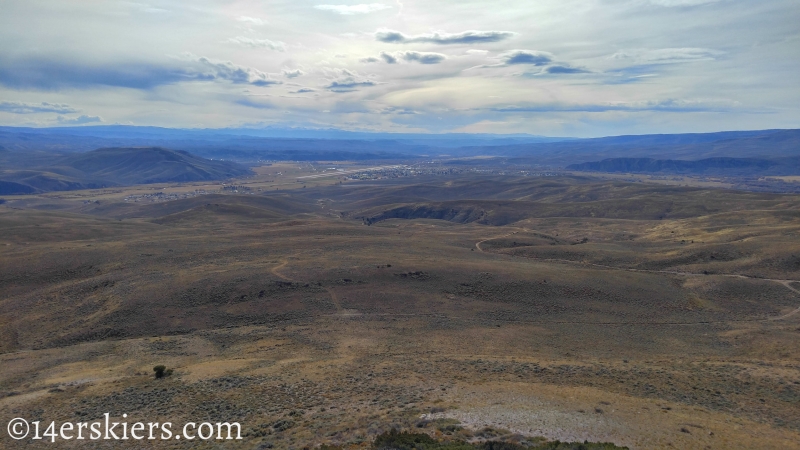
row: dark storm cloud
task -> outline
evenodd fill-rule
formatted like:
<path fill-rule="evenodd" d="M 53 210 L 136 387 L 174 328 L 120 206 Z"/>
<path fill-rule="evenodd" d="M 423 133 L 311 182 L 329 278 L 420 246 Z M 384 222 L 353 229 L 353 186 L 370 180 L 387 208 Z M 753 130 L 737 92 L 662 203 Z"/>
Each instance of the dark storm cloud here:
<path fill-rule="evenodd" d="M 388 43 L 415 43 L 452 44 L 468 44 L 497 42 L 514 37 L 517 33 L 505 31 L 476 31 L 472 30 L 454 34 L 444 33 L 437 33 L 409 36 L 394 30 L 383 29 L 378 31 L 374 34 L 377 41 Z"/>
<path fill-rule="evenodd" d="M 0 84 L 11 88 L 22 89 L 55 90 L 65 88 L 88 88 L 98 86 L 122 87 L 136 89 L 150 89 L 163 85 L 193 81 L 225 81 L 236 84 L 249 84 L 257 86 L 265 86 L 281 83 L 270 79 L 268 75 L 256 69 L 236 65 L 231 62 L 213 61 L 204 57 L 191 56 L 184 60 L 171 60 L 162 64 L 143 62 L 131 62 L 118 64 L 110 63 L 103 64 L 87 63 L 61 58 L 30 57 L 22 58 L 0 58 Z"/>
<path fill-rule="evenodd" d="M 65 104 L 54 104 L 45 102 L 39 103 L 29 103 L 10 101 L 0 102 L 0 111 L 16 114 L 50 113 L 67 114 L 79 112 L 77 110 Z"/>

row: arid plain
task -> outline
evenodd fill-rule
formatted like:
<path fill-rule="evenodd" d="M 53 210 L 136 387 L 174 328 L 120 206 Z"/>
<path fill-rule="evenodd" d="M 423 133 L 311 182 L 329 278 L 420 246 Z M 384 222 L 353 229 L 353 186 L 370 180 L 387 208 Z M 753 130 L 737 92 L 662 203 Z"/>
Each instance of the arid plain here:
<path fill-rule="evenodd" d="M 611 442 L 632 448 L 800 448 L 800 281 L 800 204 L 800 196 L 627 182 L 575 176 L 430 175 L 356 181 L 330 177 L 298 179 L 313 174 L 306 167 L 288 164 L 258 168 L 258 175 L 224 186 L 179 184 L 6 197 L 0 215 L 0 417 L 92 422 L 106 413 L 149 421 L 240 421 L 245 439 L 233 443 L 172 441 L 147 444 L 169 448 L 300 448 L 328 444 L 358 447 L 392 427 L 425 432 L 444 439 L 478 440 L 496 437 L 523 443 L 547 440 Z M 51 444 L 3 438 L 3 448 L 47 447 Z M 59 442 L 60 447 L 105 448 L 108 442 Z M 161 363 L 175 371 L 170 377 L 154 380 L 152 367 Z M 158 192 L 177 194 L 174 201 L 151 201 Z M 202 190 L 206 195 L 179 196 Z"/>

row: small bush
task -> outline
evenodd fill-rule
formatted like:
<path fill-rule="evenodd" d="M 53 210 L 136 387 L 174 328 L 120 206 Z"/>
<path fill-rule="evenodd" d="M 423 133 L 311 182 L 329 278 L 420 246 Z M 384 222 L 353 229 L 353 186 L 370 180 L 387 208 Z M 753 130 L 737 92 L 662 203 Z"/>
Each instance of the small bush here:
<path fill-rule="evenodd" d="M 158 379 L 163 378 L 169 376 L 173 373 L 173 369 L 167 369 L 166 366 L 162 365 L 158 365 L 152 368 L 155 374 L 155 378 Z"/>

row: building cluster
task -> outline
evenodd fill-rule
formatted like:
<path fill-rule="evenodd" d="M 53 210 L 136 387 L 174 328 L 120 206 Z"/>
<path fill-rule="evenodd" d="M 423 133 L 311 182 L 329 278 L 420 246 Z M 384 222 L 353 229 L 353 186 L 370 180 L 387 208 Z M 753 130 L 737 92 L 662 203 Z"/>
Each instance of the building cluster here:
<path fill-rule="evenodd" d="M 209 191 L 202 189 L 198 190 L 195 190 L 191 192 L 169 193 L 161 191 L 144 194 L 131 195 L 124 197 L 123 201 L 128 202 L 135 202 L 133 203 L 144 202 L 155 203 L 195 197 L 208 194 L 216 193 L 218 191 Z"/>

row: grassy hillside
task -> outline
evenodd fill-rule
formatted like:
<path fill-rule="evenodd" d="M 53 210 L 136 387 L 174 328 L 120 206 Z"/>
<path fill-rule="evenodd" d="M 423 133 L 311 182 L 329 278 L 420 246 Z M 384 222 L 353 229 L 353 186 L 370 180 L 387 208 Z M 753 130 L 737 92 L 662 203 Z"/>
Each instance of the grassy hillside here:
<path fill-rule="evenodd" d="M 210 160 L 181 151 L 177 151 L 156 147 L 105 148 L 87 152 L 52 158 L 45 164 L 23 170 L 8 170 L 0 172 L 0 180 L 10 183 L 3 186 L 4 194 L 57 191 L 152 183 L 204 181 L 224 179 L 249 174 L 249 169 L 231 162 Z"/>
<path fill-rule="evenodd" d="M 351 450 L 379 445 L 436 449 L 609 448 L 613 445 L 634 448 L 796 448 L 800 438 L 800 331 L 800 197 L 603 181 L 580 177 L 518 178 L 468 175 L 442 178 L 396 179 L 207 195 L 150 203 L 125 201 L 138 187 L 8 199 L 0 213 L 0 415 L 77 422 L 127 414 L 131 421 L 241 421 L 243 439 L 229 448 L 314 448 L 320 444 Z M 174 440 L 157 448 L 217 448 Z M 365 225 L 360 216 L 409 211 Z M 158 380 L 151 369 L 161 364 L 175 372 Z M 386 432 L 394 428 L 413 432 L 388 438 Z M 28 448 L 28 441 L 8 442 L 9 448 Z M 407 194 L 415 202 L 397 203 Z"/>

